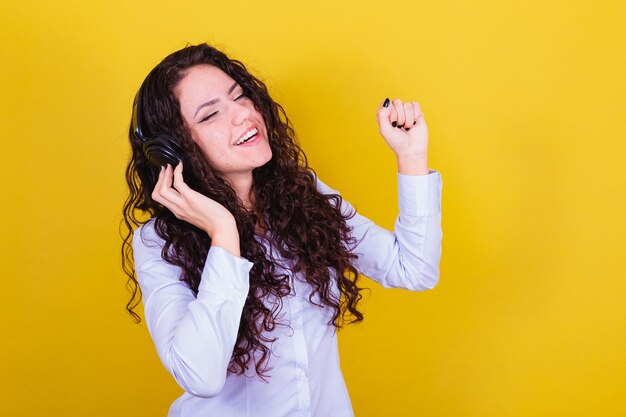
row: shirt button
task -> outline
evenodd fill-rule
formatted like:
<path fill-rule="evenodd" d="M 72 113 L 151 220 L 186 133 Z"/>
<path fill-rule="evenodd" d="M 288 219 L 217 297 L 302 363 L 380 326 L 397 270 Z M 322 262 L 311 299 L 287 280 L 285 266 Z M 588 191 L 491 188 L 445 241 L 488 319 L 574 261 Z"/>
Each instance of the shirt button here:
<path fill-rule="evenodd" d="M 294 300 L 292 304 L 293 310 L 296 313 L 300 311 L 302 307 L 301 302 L 297 300 Z"/>
<path fill-rule="evenodd" d="M 296 372 L 296 376 L 298 380 L 304 380 L 306 378 L 306 374 L 305 373 L 302 369 L 298 369 Z"/>

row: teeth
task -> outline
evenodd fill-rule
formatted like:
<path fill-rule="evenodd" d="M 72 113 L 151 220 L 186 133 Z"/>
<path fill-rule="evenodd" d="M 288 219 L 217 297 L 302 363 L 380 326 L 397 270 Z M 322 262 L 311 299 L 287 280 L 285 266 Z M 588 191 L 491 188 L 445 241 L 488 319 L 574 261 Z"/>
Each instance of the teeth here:
<path fill-rule="evenodd" d="M 248 141 L 259 132 L 258 131 L 256 128 L 254 128 L 249 131 L 236 142 L 235 145 L 240 145 L 240 144 Z"/>

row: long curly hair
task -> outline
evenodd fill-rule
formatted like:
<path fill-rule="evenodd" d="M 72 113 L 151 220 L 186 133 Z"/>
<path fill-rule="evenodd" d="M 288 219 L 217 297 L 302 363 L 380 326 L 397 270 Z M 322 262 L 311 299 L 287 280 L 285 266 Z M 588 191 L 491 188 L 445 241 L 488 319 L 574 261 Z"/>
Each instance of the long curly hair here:
<path fill-rule="evenodd" d="M 242 313 L 237 338 L 228 371 L 242 375 L 253 361 L 258 376 L 267 377 L 270 350 L 267 345 L 276 339 L 269 334 L 278 325 L 277 318 L 282 305 L 281 298 L 290 293 L 288 275 L 276 274 L 274 261 L 263 245 L 255 239 L 255 226 L 261 215 L 267 225 L 270 241 L 283 258 L 292 262 L 291 271 L 302 275 L 312 287 L 309 302 L 332 309 L 333 314 L 328 324 L 340 329 L 344 324 L 362 321 L 363 315 L 357 309 L 357 303 L 362 297 L 357 282 L 360 276 L 354 265 L 356 257 L 350 250 L 355 242 L 347 222 L 355 213 L 341 213 L 341 198 L 338 194 L 324 195 L 317 190 L 314 170 L 309 167 L 306 157 L 296 142 L 296 136 L 283 108 L 272 100 L 264 83 L 249 73 L 241 62 L 229 58 L 222 52 L 206 44 L 186 47 L 168 56 L 153 69 L 143 84 L 143 114 L 152 135 L 167 134 L 176 138 L 185 158 L 185 181 L 193 189 L 219 202 L 234 215 L 239 233 L 241 256 L 253 263 L 249 278 L 250 288 Z M 184 125 L 175 89 L 190 67 L 207 64 L 218 67 L 239 84 L 265 119 L 272 156 L 269 162 L 253 171 L 253 200 L 256 206 L 254 211 L 247 210 L 225 178 L 210 166 Z M 126 308 L 137 323 L 142 320 L 134 310 L 141 301 L 141 291 L 133 268 L 132 237 L 135 228 L 153 217 L 156 234 L 165 241 L 161 254 L 165 262 L 181 267 L 180 278 L 196 295 L 211 241 L 206 232 L 176 217 L 170 211 L 153 200 L 151 195 L 158 178 L 159 168 L 150 164 L 144 154 L 141 142 L 129 131 L 132 155 L 126 170 L 126 179 L 130 192 L 123 207 L 122 236 L 122 267 L 128 278 L 127 285 L 132 294 Z M 269 307 L 263 302 L 268 296 L 280 301 Z"/>

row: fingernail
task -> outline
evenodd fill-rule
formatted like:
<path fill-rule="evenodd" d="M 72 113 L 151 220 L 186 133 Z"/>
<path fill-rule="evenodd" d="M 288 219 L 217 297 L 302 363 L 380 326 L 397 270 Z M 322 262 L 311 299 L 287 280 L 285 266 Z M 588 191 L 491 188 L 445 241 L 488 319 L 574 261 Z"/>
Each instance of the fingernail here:
<path fill-rule="evenodd" d="M 392 123 L 392 127 L 396 127 L 397 126 L 397 122 L 395 121 L 393 122 Z"/>
<path fill-rule="evenodd" d="M 400 128 L 403 128 L 404 127 L 404 123 L 403 125 L 399 125 L 396 127 Z"/>
<path fill-rule="evenodd" d="M 390 103 L 390 99 L 388 98 L 386 98 L 383 104 L 383 107 L 387 108 L 388 107 Z"/>
<path fill-rule="evenodd" d="M 405 132 L 406 130 L 407 132 L 411 129 L 409 128 L 405 128 Z"/>
<path fill-rule="evenodd" d="M 417 125 L 415 124 L 418 122 L 414 121 L 413 125 Z"/>

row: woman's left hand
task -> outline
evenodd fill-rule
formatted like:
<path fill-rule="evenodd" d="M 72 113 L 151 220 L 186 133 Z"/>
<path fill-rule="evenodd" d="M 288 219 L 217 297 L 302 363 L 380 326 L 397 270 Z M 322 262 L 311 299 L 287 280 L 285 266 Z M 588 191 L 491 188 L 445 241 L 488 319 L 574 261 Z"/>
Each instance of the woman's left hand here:
<path fill-rule="evenodd" d="M 377 119 L 379 126 L 379 131 L 389 146 L 400 160 L 426 161 L 427 157 L 428 139 L 428 131 L 424 116 L 420 106 L 417 102 L 403 102 L 399 99 L 395 99 L 389 103 L 387 107 L 384 106 L 385 102 L 381 103 L 377 112 Z"/>

